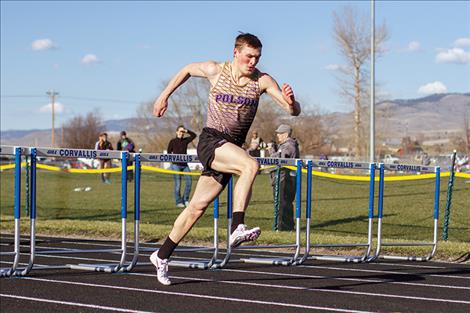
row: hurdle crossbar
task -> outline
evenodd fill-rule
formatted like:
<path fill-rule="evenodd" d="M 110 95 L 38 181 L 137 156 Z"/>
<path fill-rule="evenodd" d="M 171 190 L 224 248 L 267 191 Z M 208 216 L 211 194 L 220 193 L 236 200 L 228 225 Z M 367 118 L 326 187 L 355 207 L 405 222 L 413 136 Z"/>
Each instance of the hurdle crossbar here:
<path fill-rule="evenodd" d="M 375 178 L 375 174 L 376 168 L 374 163 L 333 161 L 325 160 L 312 160 L 313 167 L 342 169 L 365 170 L 369 170 L 369 190 L 368 213 L 367 243 L 357 243 L 335 244 L 308 244 L 308 248 L 318 248 L 353 247 L 362 247 L 366 251 L 361 255 L 349 256 L 327 255 L 310 255 L 307 259 L 349 262 L 357 263 L 367 261 L 369 257 L 372 247 L 372 239 L 373 235 L 372 233 L 374 213 Z M 311 212 L 307 212 L 308 216 L 310 216 Z"/>
<path fill-rule="evenodd" d="M 389 164 L 379 163 L 379 169 L 380 173 L 379 180 L 379 196 L 377 222 L 377 243 L 376 250 L 373 256 L 371 256 L 370 260 L 376 260 L 379 258 L 396 260 L 419 261 L 429 261 L 436 253 L 437 249 L 439 206 L 440 184 L 440 167 L 400 164 Z M 410 243 L 390 242 L 384 243 L 382 236 L 383 205 L 385 173 L 386 170 L 393 172 L 429 173 L 435 173 L 434 203 L 433 207 L 434 211 L 433 242 L 418 242 Z M 405 247 L 428 246 L 432 247 L 432 249 L 427 256 L 415 256 L 381 255 L 382 247 L 388 247 L 391 246 L 401 246 Z"/>

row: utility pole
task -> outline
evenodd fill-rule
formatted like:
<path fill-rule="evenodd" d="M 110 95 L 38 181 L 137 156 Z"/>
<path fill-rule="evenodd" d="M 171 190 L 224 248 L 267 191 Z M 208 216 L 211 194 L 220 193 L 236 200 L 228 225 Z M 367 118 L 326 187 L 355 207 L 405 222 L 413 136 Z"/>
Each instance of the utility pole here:
<path fill-rule="evenodd" d="M 55 128 L 54 124 L 55 114 L 55 100 L 57 95 L 59 95 L 59 93 L 51 89 L 50 91 L 46 92 L 46 94 L 51 98 L 51 102 L 52 120 L 52 137 L 51 142 L 53 148 L 55 145 Z"/>

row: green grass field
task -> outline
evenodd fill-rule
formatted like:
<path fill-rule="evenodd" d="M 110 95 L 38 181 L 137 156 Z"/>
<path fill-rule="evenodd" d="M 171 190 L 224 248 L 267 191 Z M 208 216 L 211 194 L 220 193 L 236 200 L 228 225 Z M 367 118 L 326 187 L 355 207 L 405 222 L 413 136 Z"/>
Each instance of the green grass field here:
<path fill-rule="evenodd" d="M 121 186 L 119 174 L 111 174 L 112 185 L 102 184 L 98 174 L 75 174 L 38 170 L 37 181 L 37 233 L 45 235 L 66 236 L 76 236 L 94 238 L 116 238 L 120 237 L 121 205 Z M 346 242 L 365 243 L 367 238 L 369 182 L 344 181 L 315 177 L 313 179 L 312 225 L 311 230 L 313 243 L 342 243 Z M 383 237 L 385 241 L 432 241 L 433 221 L 434 180 L 386 182 L 385 187 L 383 229 Z M 173 181 L 171 176 L 146 172 L 142 174 L 141 208 L 141 240 L 160 241 L 165 238 L 181 209 L 176 208 L 173 197 Z M 446 258 L 456 258 L 470 251 L 470 182 L 457 177 L 454 188 L 449 234 L 449 242 L 440 244 L 437 257 Z M 264 244 L 294 242 L 294 232 L 271 232 L 273 221 L 273 200 L 272 189 L 268 174 L 260 174 L 255 181 L 252 199 L 246 218 L 247 224 L 260 226 L 264 232 L 259 241 Z M 11 233 L 13 228 L 13 171 L 2 171 L 0 180 L 1 186 L 0 215 L 2 232 Z M 201 242 L 209 243 L 213 235 L 212 206 L 186 238 L 185 243 Z M 439 240 L 441 235 L 446 200 L 447 178 L 441 182 L 440 203 Z M 225 191 L 221 197 L 220 219 L 221 239 L 225 238 L 226 199 Z M 133 218 L 133 184 L 128 184 L 128 220 L 131 224 Z M 387 248 L 387 251 L 412 254 L 418 251 L 426 253 L 429 248 Z M 26 216 L 24 206 L 25 202 L 24 181 L 23 176 L 22 206 L 22 216 Z M 28 223 L 25 217 L 21 230 L 27 234 Z M 305 218 L 305 193 L 303 192 L 302 214 Z M 74 191 L 75 188 L 91 187 L 91 191 Z M 304 192 L 306 186 L 305 174 L 302 188 Z M 193 191 L 198 178 L 193 177 Z"/>

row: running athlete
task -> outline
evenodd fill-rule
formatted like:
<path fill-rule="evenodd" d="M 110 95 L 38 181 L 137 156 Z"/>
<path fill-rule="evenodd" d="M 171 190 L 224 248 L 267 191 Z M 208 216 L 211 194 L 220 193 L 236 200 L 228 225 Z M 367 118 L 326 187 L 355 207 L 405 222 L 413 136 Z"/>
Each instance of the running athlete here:
<path fill-rule="evenodd" d="M 206 126 L 202 131 L 197 148 L 197 154 L 204 168 L 190 203 L 178 216 L 170 233 L 161 247 L 151 255 L 150 260 L 156 266 L 158 281 L 164 285 L 171 285 L 168 275 L 168 260 L 179 243 L 203 214 L 209 205 L 225 187 L 233 173 L 239 177 L 234 189 L 233 215 L 231 233 L 229 240 L 230 247 L 236 247 L 244 242 L 256 240 L 261 232 L 260 227 L 248 228 L 244 222 L 245 211 L 251 197 L 252 186 L 259 168 L 258 162 L 241 147 L 255 117 L 260 97 L 263 93 L 269 94 L 276 103 L 293 116 L 299 115 L 301 110 L 299 104 L 295 99 L 292 88 L 287 84 L 283 84 L 282 89 L 270 75 L 260 72 L 256 67 L 261 57 L 262 45 L 257 37 L 246 32 L 236 37 L 232 61 L 221 63 L 211 61 L 188 64 L 175 75 L 155 102 L 153 115 L 161 118 L 168 109 L 168 99 L 174 91 L 192 76 L 207 78 L 212 86 L 209 93 L 207 120 Z"/>

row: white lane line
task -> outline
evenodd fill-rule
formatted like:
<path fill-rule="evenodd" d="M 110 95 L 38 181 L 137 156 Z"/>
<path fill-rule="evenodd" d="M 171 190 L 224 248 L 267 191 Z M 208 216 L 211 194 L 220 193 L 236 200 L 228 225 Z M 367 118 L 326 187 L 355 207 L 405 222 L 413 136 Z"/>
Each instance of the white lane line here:
<path fill-rule="evenodd" d="M 334 293 L 349 294 L 370 296 L 383 297 L 398 298 L 416 300 L 427 301 L 442 302 L 447 303 L 470 304 L 470 301 L 458 300 L 453 300 L 436 298 L 432 298 L 411 296 L 407 296 L 387 294 L 379 294 L 364 292 L 360 292 L 339 290 L 335 290 L 320 288 L 313 288 L 283 285 L 264 284 L 258 283 L 252 283 L 233 281 L 215 280 L 176 276 L 169 276 L 173 278 L 188 280 L 199 280 L 226 284 L 247 285 L 257 287 L 278 288 L 283 289 L 287 289 L 309 291 L 330 292 Z"/>
<path fill-rule="evenodd" d="M 103 288 L 150 293 L 171 295 L 176 296 L 199 298 L 214 300 L 237 302 L 256 304 L 271 305 L 276 306 L 297 308 L 321 310 L 337 312 L 372 313 L 367 311 L 362 311 L 347 309 L 342 309 L 326 307 L 305 305 L 277 302 L 255 300 L 216 296 L 190 293 L 176 292 L 157 290 L 153 290 L 138 288 L 107 285 L 77 282 L 65 281 L 37 278 L 25 277 L 23 279 L 46 282 L 62 284 L 78 285 L 81 286 Z"/>
<path fill-rule="evenodd" d="M 446 269 L 446 267 L 442 266 L 431 266 L 425 265 L 407 264 L 399 264 L 384 262 L 378 262 L 373 264 L 388 266 L 397 266 L 408 267 L 421 268 L 440 269 Z M 452 263 L 443 263 L 446 264 L 454 264 Z"/>
<path fill-rule="evenodd" d="M 432 288 L 442 288 L 453 289 L 470 290 L 470 287 L 450 285 L 434 284 L 421 283 L 405 282 L 395 281 L 388 279 L 375 279 L 353 278 L 346 278 L 334 276 L 324 275 L 295 274 L 270 272 L 247 270 L 228 269 L 224 268 L 219 270 L 224 271 L 246 273 L 254 273 L 258 274 L 279 276 L 296 277 L 300 277 L 318 279 L 329 279 L 333 280 L 372 283 L 390 284 L 399 285 L 403 285 L 419 287 Z M 62 256 L 53 255 L 49 256 L 44 256 L 51 258 L 70 259 L 74 259 L 90 261 L 119 262 L 115 260 L 100 259 L 86 258 L 81 258 L 70 256 Z M 48 266 L 36 263 L 33 265 L 39 268 Z M 0 261 L 0 263 L 6 263 L 10 264 L 11 262 Z M 314 270 L 317 266 L 311 266 Z M 311 267 L 309 266 L 298 266 L 301 267 Z M 21 263 L 18 265 L 27 265 L 22 263 Z M 327 267 L 325 268 L 332 269 L 336 269 Z M 348 270 L 354 271 L 352 268 Z M 364 270 L 365 272 L 369 272 L 368 270 Z M 339 270 L 343 268 L 337 268 Z"/>
<path fill-rule="evenodd" d="M 374 283 L 391 284 L 404 285 L 423 287 L 441 288 L 456 289 L 470 290 L 470 287 L 459 286 L 445 285 L 427 284 L 419 283 L 401 282 L 397 282 L 389 280 L 370 279 L 350 278 L 345 278 L 332 276 L 316 275 L 301 274 L 283 273 L 269 272 L 249 270 L 225 269 L 225 268 L 220 271 L 234 272 L 247 273 L 251 273 L 276 276 L 305 278 L 320 279 L 327 279 L 345 281 L 359 282 Z"/>
<path fill-rule="evenodd" d="M 326 266 L 308 265 L 299 265 L 298 267 L 326 269 L 345 271 L 369 272 L 372 273 L 396 274 L 403 275 L 421 275 L 420 273 L 411 273 L 391 271 L 384 270 L 362 269 L 351 268 L 333 267 Z M 445 278 L 460 279 L 466 279 L 470 280 L 470 276 L 465 276 L 433 274 L 423 274 L 423 275 L 433 277 Z M 119 262 L 119 260 L 106 260 L 100 259 L 82 258 L 76 257 L 75 259 L 89 260 L 100 261 L 115 262 Z M 269 257 L 276 257 L 271 255 L 258 255 L 239 253 L 238 253 L 232 255 L 236 255 L 246 256 Z M 380 265 L 385 264 L 397 266 L 422 267 L 415 265 L 407 265 L 388 263 L 374 263 L 374 265 Z M 189 257 L 184 257 L 178 256 L 174 257 L 179 259 L 202 260 L 206 260 L 205 258 Z M 41 255 L 40 256 L 40 252 L 37 252 L 38 256 L 36 257 L 67 258 L 63 256 Z M 121 247 L 116 245 L 102 244 L 97 244 L 92 243 L 92 245 L 108 247 Z M 444 269 L 449 269 L 445 267 L 422 266 L 427 268 Z M 43 248 L 47 248 L 51 250 L 60 249 L 65 249 L 58 247 L 40 247 Z M 139 256 L 148 256 L 151 254 L 140 253 Z M 88 244 L 86 243 L 76 243 L 67 241 L 63 241 L 75 244 Z M 116 252 L 111 254 L 122 254 L 117 252 Z M 200 252 L 203 253 L 210 253 L 208 252 Z M 214 254 L 211 251 L 210 254 Z M 67 257 L 73 259 L 73 257 Z M 446 264 L 452 264 L 451 262 Z"/>
<path fill-rule="evenodd" d="M 169 276 L 172 278 L 196 281 L 205 281 L 226 284 L 233 284 L 256 287 L 299 290 L 306 291 L 346 294 L 387 298 L 393 298 L 413 300 L 448 303 L 465 304 L 470 304 L 470 301 L 423 297 L 376 293 L 326 289 L 322 288 L 314 288 L 294 286 L 284 285 L 277 285 L 245 282 L 207 279 L 177 276 Z M 224 297 L 200 295 L 189 293 L 169 292 L 157 290 L 150 290 L 146 289 L 129 287 L 106 285 L 67 281 L 28 277 L 22 279 L 55 283 L 77 285 L 103 288 L 107 288 L 142 292 L 159 293 L 178 295 L 184 296 L 187 295 L 191 295 L 196 297 L 211 298 L 222 300 L 233 299 Z M 234 297 L 234 301 L 237 301 L 253 303 L 259 300 L 238 299 Z M 129 275 L 142 276 L 147 276 L 155 277 L 156 275 L 132 273 Z M 281 306 L 297 306 L 297 304 L 280 303 Z M 271 302 L 261 301 L 264 304 L 271 304 Z M 318 309 L 324 309 L 320 307 L 311 307 Z M 353 312 L 347 310 L 345 312 Z"/>
<path fill-rule="evenodd" d="M 133 310 L 114 307 L 110 307 L 98 305 L 88 304 L 73 302 L 61 301 L 48 299 L 29 297 L 15 295 L 7 294 L 0 294 L 0 297 L 10 298 L 24 300 L 39 302 L 53 303 L 56 304 L 74 306 L 90 308 L 103 310 L 119 312 L 138 313 L 152 313 L 151 311 Z"/>
<path fill-rule="evenodd" d="M 420 275 L 436 277 L 447 278 L 470 279 L 470 276 L 445 275 L 435 274 L 410 273 L 382 270 L 364 269 L 350 268 L 334 267 L 314 265 L 298 265 L 297 267 L 311 268 L 314 269 L 316 268 L 321 269 L 338 270 L 343 271 L 364 272 L 377 273 L 390 274 L 407 275 L 411 275 L 415 276 Z"/>
<path fill-rule="evenodd" d="M 105 243 L 81 242 L 75 242 L 71 240 L 64 240 L 56 243 L 68 243 L 78 245 L 86 245 L 101 246 L 111 248 L 115 248 L 113 247 L 119 248 L 121 247 L 120 243 L 113 244 Z M 378 263 L 372 263 L 375 265 L 389 265 L 407 267 L 427 268 L 440 269 L 446 269 L 446 267 L 432 266 L 420 265 L 406 264 L 386 263 L 382 262 Z M 250 256 L 263 257 L 285 257 L 288 253 L 281 254 L 278 252 L 272 252 L 277 253 L 280 255 L 268 254 L 270 255 L 263 255 L 257 254 L 257 255 L 236 251 L 232 251 L 232 255 Z M 157 248 L 157 243 L 139 243 L 139 246 L 145 248 Z M 127 245 L 128 248 L 133 248 L 133 243 L 129 242 Z M 208 251 L 201 251 L 200 253 L 206 253 L 211 254 L 214 252 Z M 454 263 L 439 262 L 445 264 L 452 264 Z M 38 240 L 46 240 L 48 239 L 43 239 L 39 238 Z M 20 246 L 25 246 L 29 247 L 30 246 L 24 245 Z M 268 253 L 269 251 L 264 250 Z"/>
<path fill-rule="evenodd" d="M 456 300 L 437 298 L 433 298 L 387 294 L 386 294 L 352 291 L 338 290 L 319 288 L 312 288 L 284 285 L 262 284 L 258 283 L 242 282 L 198 278 L 175 276 L 170 275 L 171 278 L 181 279 L 195 281 L 207 281 L 219 283 L 244 285 L 257 287 L 278 288 L 293 289 L 297 290 L 314 291 L 335 293 L 360 295 L 408 299 L 439 302 L 446 302 L 464 304 L 470 304 L 470 301 Z M 253 273 L 272 276 L 278 276 L 296 278 L 318 278 L 322 279 L 326 278 L 328 279 L 331 277 L 325 276 L 304 275 L 298 274 L 293 274 L 277 273 L 258 271 L 252 271 L 229 269 L 223 269 L 220 271 L 246 273 Z M 345 280 L 345 281 L 381 283 L 381 281 L 369 280 L 361 280 L 345 278 L 335 278 L 338 280 Z M 22 277 L 25 279 L 67 283 L 74 283 L 76 282 L 58 281 L 28 277 Z M 136 276 L 154 277 L 156 275 L 140 273 L 126 273 L 127 275 Z M 405 283 L 399 283 L 397 284 L 414 285 L 421 285 L 423 284 Z M 470 289 L 466 287 L 456 287 L 456 289 Z M 444 286 L 441 288 L 451 288 L 455 286 Z M 138 289 L 142 291 L 146 289 Z M 85 284 L 83 283 L 77 283 L 78 284 Z M 136 288 L 131 288 L 132 290 Z"/>

